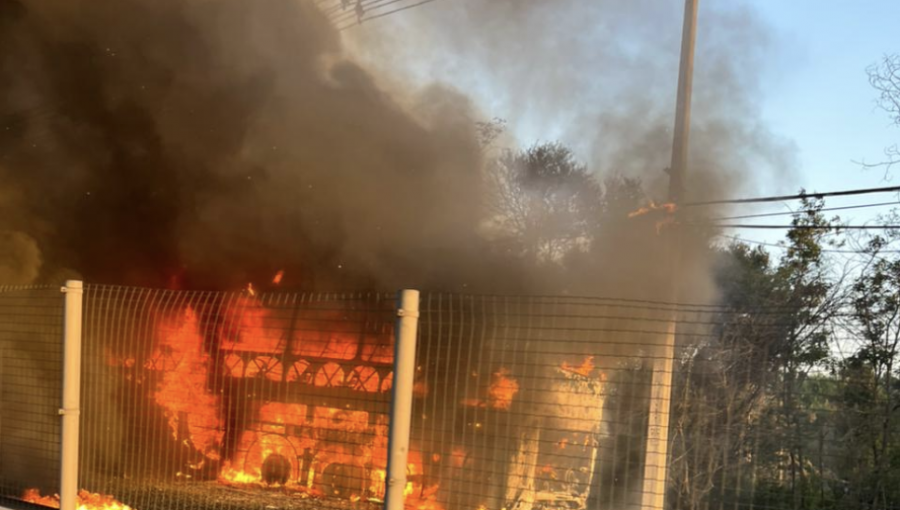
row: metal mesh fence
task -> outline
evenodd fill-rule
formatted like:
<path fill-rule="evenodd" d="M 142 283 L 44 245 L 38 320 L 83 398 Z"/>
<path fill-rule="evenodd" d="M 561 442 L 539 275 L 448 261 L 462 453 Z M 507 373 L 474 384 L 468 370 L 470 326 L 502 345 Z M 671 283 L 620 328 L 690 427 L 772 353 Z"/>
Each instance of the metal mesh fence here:
<path fill-rule="evenodd" d="M 421 449 L 424 471 L 423 494 L 434 493 L 438 504 L 447 508 L 483 509 L 552 508 L 624 508 L 641 504 L 650 382 L 647 362 L 662 357 L 671 309 L 586 299 L 428 295 L 423 303 L 419 354 L 420 396 L 414 414 L 413 449 Z"/>
<path fill-rule="evenodd" d="M 900 468 L 891 453 L 900 442 L 894 376 L 869 374 L 865 359 L 849 357 L 839 365 L 816 369 L 798 335 L 808 334 L 792 310 L 749 306 L 738 310 L 708 306 L 569 297 L 515 297 L 426 294 L 422 296 L 405 505 L 414 510 L 546 510 L 663 508 L 682 510 L 850 508 L 855 509 L 899 509 Z M 183 292 L 88 285 L 85 294 L 81 485 L 91 491 L 112 495 L 136 509 L 376 508 L 384 498 L 396 309 L 394 294 L 270 294 Z M 58 487 L 62 298 L 57 288 L 0 290 L 0 396 L 0 496 L 17 496 L 29 486 L 51 495 Z"/>
<path fill-rule="evenodd" d="M 420 501 L 431 497 L 430 506 L 451 509 L 641 509 L 664 508 L 692 510 L 838 508 L 900 508 L 900 502 L 889 488 L 900 479 L 900 467 L 877 452 L 889 452 L 900 431 L 891 417 L 898 408 L 888 396 L 871 403 L 881 392 L 879 380 L 862 369 L 849 375 L 813 368 L 803 335 L 813 335 L 791 310 L 750 306 L 741 310 L 710 306 L 562 297 L 511 297 L 428 295 L 423 301 L 418 358 L 418 394 L 414 414 L 412 448 L 421 467 Z"/>
<path fill-rule="evenodd" d="M 393 356 L 394 295 L 376 294 L 271 294 L 180 292 L 89 285 L 85 294 L 84 385 L 83 399 L 82 484 L 91 491 L 107 493 L 140 510 L 191 508 L 333 508 L 377 506 L 384 494 L 388 418 Z"/>
<path fill-rule="evenodd" d="M 59 412 L 61 401 L 64 296 L 58 287 L 0 287 L 0 498 L 19 498 L 29 489 L 37 489 L 50 494 L 59 491 L 60 435 L 60 423 Z"/>

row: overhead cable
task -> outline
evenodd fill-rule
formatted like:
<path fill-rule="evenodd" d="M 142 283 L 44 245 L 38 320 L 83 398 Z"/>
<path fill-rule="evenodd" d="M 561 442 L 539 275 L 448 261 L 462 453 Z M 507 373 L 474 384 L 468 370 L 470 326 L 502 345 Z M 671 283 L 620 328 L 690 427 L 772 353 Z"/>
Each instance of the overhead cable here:
<path fill-rule="evenodd" d="M 789 195 L 735 199 L 724 199 L 705 201 L 688 202 L 682 205 L 682 207 L 689 207 L 728 204 L 775 202 L 790 200 L 797 200 L 810 198 L 815 199 L 819 199 L 827 197 L 859 195 L 865 194 L 895 192 L 900 192 L 900 186 L 836 191 L 831 192 L 809 193 L 802 193 Z"/>
<path fill-rule="evenodd" d="M 900 229 L 900 225 L 774 225 L 752 224 L 724 224 L 702 223 L 686 223 L 686 225 L 693 226 L 712 226 L 722 228 L 761 229 L 787 229 L 810 230 L 891 230 Z"/>
<path fill-rule="evenodd" d="M 745 239 L 737 236 L 733 236 L 722 234 L 720 234 L 716 237 L 726 238 L 732 241 L 748 244 L 752 244 L 781 249 L 788 249 L 791 247 L 786 245 L 750 239 Z M 868 254 L 871 253 L 865 250 L 857 249 L 853 250 L 849 249 L 823 249 L 822 251 L 826 253 L 855 254 Z M 878 250 L 877 253 L 900 253 L 900 250 Z"/>
<path fill-rule="evenodd" d="M 885 202 L 838 207 L 824 208 L 816 210 L 784 211 L 780 212 L 754 214 L 735 216 L 711 218 L 710 221 L 721 221 L 745 219 L 780 216 L 790 216 L 801 215 L 809 213 L 824 212 L 867 208 L 889 206 L 900 206 L 900 202 L 897 201 Z"/>

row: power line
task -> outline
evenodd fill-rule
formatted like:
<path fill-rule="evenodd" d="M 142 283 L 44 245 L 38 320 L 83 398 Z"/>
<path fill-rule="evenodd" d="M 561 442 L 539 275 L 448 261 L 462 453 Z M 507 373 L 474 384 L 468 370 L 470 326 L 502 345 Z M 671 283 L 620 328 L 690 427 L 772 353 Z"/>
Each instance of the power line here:
<path fill-rule="evenodd" d="M 750 224 L 722 224 L 700 223 L 688 223 L 685 225 L 696 226 L 713 226 L 723 228 L 763 229 L 788 229 L 811 230 L 827 230 L 831 229 L 838 230 L 889 230 L 900 229 L 900 225 L 846 225 L 842 226 L 820 225 L 772 225 Z"/>
<path fill-rule="evenodd" d="M 887 202 L 849 206 L 826 208 L 808 211 L 786 211 L 771 213 L 766 213 L 725 217 L 711 218 L 710 221 L 721 221 L 745 219 L 780 216 L 790 216 L 801 215 L 808 212 L 812 213 L 817 212 L 825 212 L 856 209 L 887 206 L 893 205 L 894 206 L 900 205 L 900 202 L 893 201 Z"/>
<path fill-rule="evenodd" d="M 809 230 L 900 230 L 900 225 L 773 225 L 751 224 L 724 224 L 702 223 L 685 223 L 686 226 L 693 226 L 697 227 L 701 226 L 708 227 L 730 228 L 741 229 L 769 229 L 773 230 L 786 229 Z"/>
<path fill-rule="evenodd" d="M 437 1 L 435 0 L 422 0 L 415 3 L 387 11 L 371 15 L 365 15 L 359 16 L 357 20 L 342 26 L 338 26 L 338 30 L 342 31 L 365 22 L 381 18 L 430 3 Z M 365 12 L 367 14 L 407 0 L 375 0 L 371 3 L 362 5 Z M 353 16 L 339 15 L 331 19 L 337 26 L 342 22 L 349 20 Z"/>
<path fill-rule="evenodd" d="M 775 202 L 808 198 L 821 198 L 839 196 L 845 196 L 877 193 L 896 192 L 900 192 L 900 186 L 894 186 L 890 187 L 874 188 L 815 193 L 802 193 L 791 195 L 774 196 L 738 199 L 725 199 L 706 201 L 690 202 L 683 204 L 683 207 L 690 207 L 714 205 L 752 203 Z"/>
<path fill-rule="evenodd" d="M 722 234 L 718 234 L 717 237 L 726 238 L 733 241 L 741 243 L 746 243 L 788 250 L 790 247 L 786 245 L 761 241 Z M 826 253 L 857 254 L 864 254 L 869 252 L 862 250 L 825 249 L 821 250 Z M 880 250 L 876 253 L 900 253 L 900 250 Z"/>
<path fill-rule="evenodd" d="M 348 1 L 346 4 L 342 1 L 337 5 L 325 11 L 326 17 L 336 25 L 354 18 L 361 20 L 370 12 L 404 0 L 361 0 L 351 4 Z"/>

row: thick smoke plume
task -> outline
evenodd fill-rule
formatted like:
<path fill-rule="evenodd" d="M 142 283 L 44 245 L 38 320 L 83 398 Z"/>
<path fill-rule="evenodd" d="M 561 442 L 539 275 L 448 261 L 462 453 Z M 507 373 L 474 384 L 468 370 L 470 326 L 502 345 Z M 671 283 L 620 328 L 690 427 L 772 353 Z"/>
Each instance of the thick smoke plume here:
<path fill-rule="evenodd" d="M 505 118 L 522 144 L 558 139 L 572 147 L 599 179 L 619 175 L 640 180 L 649 199 L 666 202 L 668 178 L 664 170 L 669 166 L 681 39 L 683 2 L 613 1 L 472 0 L 456 2 L 439 2 L 348 30 L 355 53 L 386 76 L 411 76 L 421 86 L 434 80 L 450 82 L 469 92 L 488 115 Z M 771 55 L 776 37 L 746 4 L 713 0 L 702 2 L 698 24 L 690 159 L 685 190 L 688 201 L 763 193 L 793 188 L 794 145 L 768 130 L 761 109 L 767 73 L 773 72 Z M 664 246 L 646 225 L 638 227 L 620 212 L 598 232 L 588 257 L 575 271 L 579 276 L 566 290 L 593 295 L 661 297 L 670 268 Z M 713 300 L 715 291 L 710 282 L 709 233 L 683 229 L 689 239 L 685 243 L 683 300 Z M 684 211 L 702 217 L 727 211 Z"/>
<path fill-rule="evenodd" d="M 566 262 L 570 278 L 563 282 L 557 270 L 537 270 L 496 252 L 482 233 L 487 214 L 484 163 L 496 155 L 480 147 L 476 123 L 487 115 L 506 118 L 518 138 L 553 139 L 571 145 L 599 177 L 617 174 L 641 179 L 651 198 L 664 198 L 680 34 L 680 6 L 648 2 L 551 2 L 496 0 L 441 2 L 348 31 L 350 46 L 311 2 L 279 0 L 247 3 L 235 0 L 124 0 L 19 2 L 0 0 L 0 233 L 0 275 L 15 282 L 56 281 L 74 271 L 92 281 L 148 285 L 230 288 L 267 280 L 284 268 L 290 284 L 317 287 L 404 286 L 497 291 L 530 290 L 612 295 L 657 295 L 668 267 L 650 220 L 637 229 L 620 209 L 597 235 L 587 256 Z M 701 17 L 695 99 L 696 111 L 688 197 L 731 195 L 745 188 L 746 176 L 790 168 L 790 148 L 766 131 L 756 105 L 765 34 L 749 12 L 726 11 L 712 4 Z M 707 262 L 688 253 L 694 264 L 686 271 L 704 283 Z M 689 242 L 702 253 L 708 238 Z"/>
<path fill-rule="evenodd" d="M 76 274 L 91 282 L 231 290 L 285 271 L 285 285 L 317 288 L 404 287 L 491 292 L 542 292 L 666 299 L 671 267 L 664 236 L 656 235 L 657 216 L 629 219 L 627 213 L 652 198 L 665 200 L 680 37 L 680 2 L 544 0 L 444 0 L 339 34 L 311 0 L 0 0 L 0 284 L 55 283 Z M 698 46 L 693 140 L 687 190 L 689 200 L 751 192 L 756 181 L 791 170 L 792 148 L 766 130 L 758 106 L 766 33 L 749 11 L 727 9 L 705 0 Z M 536 265 L 498 249 L 483 230 L 491 215 L 486 169 L 497 153 L 481 144 L 477 122 L 496 116 L 508 120 L 510 147 L 557 139 L 570 146 L 600 180 L 615 175 L 641 180 L 644 192 L 605 190 L 603 216 L 585 249 L 552 264 Z M 703 301 L 712 298 L 707 232 L 690 230 L 684 242 L 683 301 Z"/>
<path fill-rule="evenodd" d="M 0 209 L 0 231 L 5 232 L 1 259 L 4 272 L 17 271 L 17 281 L 33 280 L 41 259 L 50 279 L 59 268 L 71 268 L 90 280 L 133 284 L 232 287 L 268 280 L 281 268 L 297 283 L 321 286 L 432 284 L 466 280 L 482 246 L 476 235 L 479 214 L 481 156 L 470 103 L 461 95 L 434 86 L 419 95 L 422 106 L 411 113 L 373 83 L 371 75 L 342 56 L 337 32 L 310 2 L 174 1 L 126 0 L 22 3 L 2 0 L 2 77 L 0 84 Z"/>

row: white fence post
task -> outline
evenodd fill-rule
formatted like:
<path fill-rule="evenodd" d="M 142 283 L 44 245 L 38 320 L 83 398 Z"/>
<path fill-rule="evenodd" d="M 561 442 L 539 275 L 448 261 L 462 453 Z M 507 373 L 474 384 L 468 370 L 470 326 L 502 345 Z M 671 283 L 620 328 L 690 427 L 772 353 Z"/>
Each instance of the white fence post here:
<path fill-rule="evenodd" d="M 387 474 L 384 506 L 385 510 L 402 510 L 404 506 L 404 492 L 407 482 L 407 467 L 410 436 L 416 356 L 417 329 L 419 313 L 419 290 L 402 290 L 398 297 L 398 319 L 395 334 L 395 350 L 387 466 Z"/>
<path fill-rule="evenodd" d="M 677 315 L 674 311 L 668 325 L 664 345 L 653 364 L 652 382 L 649 409 L 649 417 L 646 446 L 641 510 L 664 510 L 665 504 L 668 476 L 670 411 L 674 364 Z"/>
<path fill-rule="evenodd" d="M 61 290 L 65 293 L 64 337 L 64 359 L 62 399 L 62 408 L 58 411 L 62 417 L 61 473 L 60 486 L 60 510 L 77 510 L 79 454 L 81 373 L 82 329 L 83 295 L 83 281 L 69 280 Z"/>

